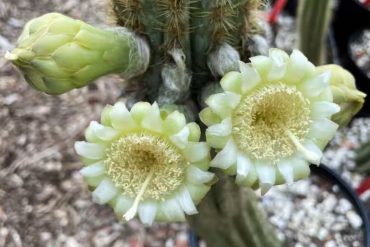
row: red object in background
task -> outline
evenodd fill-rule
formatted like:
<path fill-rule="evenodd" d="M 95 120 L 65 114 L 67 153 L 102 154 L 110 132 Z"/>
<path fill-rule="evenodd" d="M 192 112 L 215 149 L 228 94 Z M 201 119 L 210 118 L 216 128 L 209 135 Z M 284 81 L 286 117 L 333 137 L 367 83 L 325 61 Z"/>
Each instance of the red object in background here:
<path fill-rule="evenodd" d="M 370 177 L 367 178 L 363 181 L 362 182 L 356 190 L 357 194 L 360 195 L 366 191 L 370 189 Z"/>
<path fill-rule="evenodd" d="M 363 3 L 365 6 L 365 7 L 369 7 L 370 5 L 370 0 L 364 0 Z"/>
<path fill-rule="evenodd" d="M 277 0 L 274 5 L 271 11 L 268 16 L 268 22 L 272 24 L 275 24 L 278 17 L 282 10 L 285 6 L 287 2 L 287 0 Z M 369 1 L 370 1 L 370 0 L 366 0 Z"/>

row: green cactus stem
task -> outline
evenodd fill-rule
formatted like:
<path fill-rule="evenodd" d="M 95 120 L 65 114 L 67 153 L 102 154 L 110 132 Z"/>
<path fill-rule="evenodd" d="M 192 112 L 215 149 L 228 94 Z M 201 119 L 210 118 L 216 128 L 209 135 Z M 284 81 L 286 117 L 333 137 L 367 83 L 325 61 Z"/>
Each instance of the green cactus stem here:
<path fill-rule="evenodd" d="M 298 25 L 298 48 L 306 55 L 308 59 L 316 65 L 324 64 L 325 54 L 325 42 L 327 35 L 329 24 L 331 19 L 333 2 L 332 0 L 299 0 Z"/>
<path fill-rule="evenodd" d="M 279 247 L 283 245 L 276 237 L 271 225 L 266 221 L 266 217 L 258 206 L 258 200 L 254 192 L 249 189 L 242 189 L 236 185 L 233 180 L 225 175 L 217 174 L 219 179 L 218 183 L 213 186 L 198 208 L 199 214 L 187 218 L 191 226 L 207 244 L 207 246 L 218 247 L 232 246 L 233 247 Z"/>

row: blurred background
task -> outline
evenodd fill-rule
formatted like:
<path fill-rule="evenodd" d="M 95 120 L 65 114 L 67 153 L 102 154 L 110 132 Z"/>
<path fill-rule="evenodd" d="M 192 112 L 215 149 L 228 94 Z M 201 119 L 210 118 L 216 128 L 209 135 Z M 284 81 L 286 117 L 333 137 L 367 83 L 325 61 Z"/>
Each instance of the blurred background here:
<path fill-rule="evenodd" d="M 83 131 L 91 120 L 97 120 L 103 106 L 114 103 L 124 87 L 124 82 L 116 75 L 101 78 L 91 86 L 58 96 L 49 96 L 31 89 L 16 69 L 2 57 L 6 51 L 12 49 L 23 27 L 28 20 L 49 12 L 59 12 L 98 26 L 103 26 L 108 23 L 106 1 L 98 0 L 0 0 L 0 247 L 78 247 L 82 246 L 105 247 L 175 246 L 184 247 L 189 246 L 187 224 L 156 224 L 151 227 L 145 227 L 135 220 L 123 225 L 118 221 L 110 208 L 92 203 L 87 187 L 78 171 L 82 166 L 73 149 L 73 143 L 83 137 Z M 280 186 L 271 190 L 260 202 L 271 222 L 275 227 L 279 237 L 290 247 L 335 247 L 365 247 L 369 231 L 368 218 L 364 216 L 364 208 L 358 205 L 358 195 L 364 202 L 368 201 L 370 182 L 366 177 L 370 170 L 366 154 L 360 169 L 355 161 L 358 148 L 369 140 L 370 130 L 369 108 L 366 104 L 364 108 L 348 127 L 340 130 L 326 150 L 323 162 L 330 170 L 315 169 L 310 179 L 299 182 L 290 187 Z M 343 65 L 355 75 L 360 89 L 369 94 L 370 82 L 370 1 L 350 0 L 335 1 L 335 13 L 328 37 L 328 59 Z M 296 41 L 296 1 L 274 1 L 267 4 L 263 18 L 269 21 L 264 24 L 264 38 L 268 45 L 291 51 Z"/>

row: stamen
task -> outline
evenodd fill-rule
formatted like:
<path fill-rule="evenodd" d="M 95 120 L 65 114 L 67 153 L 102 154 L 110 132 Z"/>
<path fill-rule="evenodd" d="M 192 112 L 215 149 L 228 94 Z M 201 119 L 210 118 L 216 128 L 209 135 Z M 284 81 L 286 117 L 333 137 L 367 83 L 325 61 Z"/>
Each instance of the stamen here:
<path fill-rule="evenodd" d="M 308 161 L 314 164 L 318 164 L 320 161 L 320 159 L 321 157 L 315 153 L 309 150 L 301 144 L 297 137 L 291 132 L 288 130 L 287 129 L 286 133 L 291 140 L 297 148 L 304 156 Z"/>
<path fill-rule="evenodd" d="M 133 204 L 129 210 L 123 215 L 124 220 L 128 221 L 134 218 L 138 210 L 139 203 L 145 192 L 153 176 L 154 172 L 154 170 L 151 170 L 144 182 L 139 191 L 138 194 L 135 199 Z"/>

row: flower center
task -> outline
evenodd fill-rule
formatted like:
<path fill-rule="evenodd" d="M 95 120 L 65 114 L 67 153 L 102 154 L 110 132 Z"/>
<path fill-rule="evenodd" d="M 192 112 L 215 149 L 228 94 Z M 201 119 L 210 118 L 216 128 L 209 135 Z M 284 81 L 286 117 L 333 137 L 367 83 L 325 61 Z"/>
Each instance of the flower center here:
<path fill-rule="evenodd" d="M 293 87 L 289 87 L 280 83 L 264 87 L 248 95 L 244 96 L 234 112 L 232 117 L 233 127 L 232 134 L 236 143 L 240 150 L 249 154 L 256 160 L 267 160 L 276 163 L 282 158 L 290 156 L 297 150 L 297 146 L 292 140 L 291 136 L 296 137 L 297 141 L 302 142 L 308 132 L 310 120 L 310 116 L 309 101 L 304 98 L 303 94 Z"/>
<path fill-rule="evenodd" d="M 135 133 L 122 137 L 113 143 L 107 152 L 107 159 L 104 161 L 107 166 L 108 174 L 117 187 L 121 188 L 123 193 L 133 198 L 140 194 L 141 199 L 147 199 L 164 200 L 164 198 L 179 187 L 183 183 L 185 170 L 187 162 L 177 148 L 168 141 L 162 137 L 146 133 Z M 146 185 L 143 192 L 143 183 Z"/>

